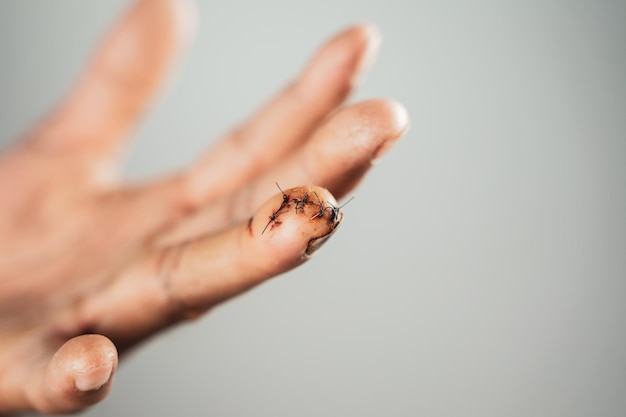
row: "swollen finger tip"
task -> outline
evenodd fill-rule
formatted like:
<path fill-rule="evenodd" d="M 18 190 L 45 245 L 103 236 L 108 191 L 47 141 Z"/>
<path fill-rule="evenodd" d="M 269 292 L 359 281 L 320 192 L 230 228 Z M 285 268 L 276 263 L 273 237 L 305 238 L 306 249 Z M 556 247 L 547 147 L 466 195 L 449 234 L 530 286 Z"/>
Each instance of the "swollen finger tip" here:
<path fill-rule="evenodd" d="M 285 190 L 271 198 L 263 204 L 249 223 L 249 231 L 259 251 L 268 253 L 281 268 L 288 268 L 308 260 L 337 229 L 343 219 L 343 215 L 334 197 L 327 189 L 317 186 L 301 186 Z"/>

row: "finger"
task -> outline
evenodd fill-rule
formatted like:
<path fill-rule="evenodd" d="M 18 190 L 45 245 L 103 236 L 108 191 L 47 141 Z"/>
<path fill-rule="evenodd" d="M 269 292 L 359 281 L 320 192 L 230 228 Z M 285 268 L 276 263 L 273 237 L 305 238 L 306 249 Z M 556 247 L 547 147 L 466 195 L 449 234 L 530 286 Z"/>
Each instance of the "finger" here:
<path fill-rule="evenodd" d="M 275 184 L 277 180 L 282 188 L 300 184 L 318 184 L 329 189 L 336 197 L 341 198 L 354 188 L 377 160 L 383 156 L 408 129 L 409 121 L 407 112 L 402 105 L 390 100 L 370 100 L 343 108 L 325 122 L 302 149 L 288 158 L 282 163 L 258 178 L 243 190 L 219 201 L 194 215 L 160 238 L 160 242 L 170 244 L 181 241 L 203 234 L 222 229 L 233 222 L 241 221 L 250 215 L 254 207 L 261 203 L 266 195 L 276 191 Z"/>
<path fill-rule="evenodd" d="M 406 132 L 409 126 L 408 113 L 402 105 L 392 100 L 368 100 L 343 109 L 330 121 L 322 127 L 311 142 L 304 148 L 284 163 L 258 179 L 255 186 L 258 190 L 272 178 L 288 178 L 287 187 L 293 181 L 300 183 L 307 181 L 326 187 L 341 199 L 358 184 L 369 170 Z M 252 199 L 253 204 L 258 197 Z"/>
<path fill-rule="evenodd" d="M 88 300 L 77 312 L 83 322 L 95 324 L 97 331 L 113 338 L 121 350 L 174 322 L 200 314 L 216 304 L 239 294 L 268 279 L 302 264 L 332 235 L 342 220 L 344 214 L 332 208 L 338 205 L 328 190 L 313 186 L 286 189 L 287 204 L 281 192 L 264 203 L 252 218 L 216 235 L 208 236 L 167 248 L 154 248 L 121 275 L 114 285 L 97 298 Z"/>
<path fill-rule="evenodd" d="M 326 209 L 338 206 L 335 198 L 324 188 L 312 186 L 288 189 L 270 199 L 248 220 L 220 234 L 195 241 L 187 245 L 179 260 L 169 272 L 168 283 L 170 296 L 181 304 L 187 314 L 204 311 L 217 303 L 237 295 L 266 280 L 304 263 L 336 229 L 344 216 Z M 296 205 L 303 199 L 307 201 L 296 209 Z"/>
<path fill-rule="evenodd" d="M 75 89 L 61 106 L 34 136 L 34 142 L 47 148 L 89 152 L 108 157 L 116 154 L 124 137 L 150 102 L 175 57 L 189 38 L 193 27 L 193 12 L 190 1 L 178 0 L 140 0 L 113 29 L 97 51 Z"/>
<path fill-rule="evenodd" d="M 64 413 L 78 411 L 90 406 L 104 399 L 111 389 L 113 375 L 117 365 L 117 352 L 112 342 L 104 336 L 91 334 L 76 337 L 63 344 L 43 367 L 36 371 L 33 376 L 34 382 L 27 387 L 29 391 L 28 395 L 38 411 L 46 413 Z"/>
<path fill-rule="evenodd" d="M 218 198 L 241 186 L 299 146 L 322 119 L 342 102 L 354 87 L 358 79 L 372 60 L 378 48 L 380 37 L 376 28 L 370 25 L 360 25 L 351 28 L 338 35 L 321 48 L 298 78 L 280 94 L 270 102 L 246 124 L 227 136 L 194 167 L 190 176 L 190 190 L 195 201 L 205 201 Z"/>

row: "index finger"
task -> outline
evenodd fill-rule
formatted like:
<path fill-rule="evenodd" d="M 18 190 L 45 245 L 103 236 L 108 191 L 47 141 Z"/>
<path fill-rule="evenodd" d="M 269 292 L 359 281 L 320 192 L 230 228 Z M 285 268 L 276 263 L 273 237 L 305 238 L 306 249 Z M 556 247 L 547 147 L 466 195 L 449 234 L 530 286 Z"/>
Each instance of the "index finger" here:
<path fill-rule="evenodd" d="M 96 297 L 86 300 L 78 307 L 76 315 L 80 323 L 90 323 L 90 330 L 110 337 L 121 351 L 148 336 L 178 321 L 198 316 L 217 304 L 244 292 L 261 283 L 306 262 L 313 254 L 336 230 L 343 218 L 336 201 L 329 191 L 319 186 L 289 188 L 271 198 L 249 219 L 217 234 L 201 237 L 165 248 L 153 247 L 119 275 L 106 291 Z"/>

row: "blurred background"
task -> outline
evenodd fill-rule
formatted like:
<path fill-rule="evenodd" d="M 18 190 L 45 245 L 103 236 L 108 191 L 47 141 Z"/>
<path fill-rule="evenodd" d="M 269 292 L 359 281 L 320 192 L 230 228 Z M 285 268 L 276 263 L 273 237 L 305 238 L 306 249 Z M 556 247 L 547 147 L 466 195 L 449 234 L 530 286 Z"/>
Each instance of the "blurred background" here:
<path fill-rule="evenodd" d="M 86 416 L 135 415 L 278 416 L 626 416 L 626 1 L 445 1 L 395 0 L 241 1 L 202 1 L 196 42 L 150 114 L 138 128 L 127 166 L 128 178 L 138 179 L 173 170 L 193 161 L 217 137 L 250 114 L 297 73 L 320 43 L 353 21 L 373 21 L 381 28 L 384 43 L 378 60 L 352 101 L 374 97 L 393 97 L 407 105 L 413 122 L 410 132 L 369 175 L 346 208 L 343 227 L 312 262 L 215 309 L 206 317 L 157 337 L 125 359 L 118 372 L 111 396 Z M 0 146 L 6 147 L 56 104 L 79 72 L 93 45 L 130 2 L 1 0 L 0 9 Z"/>

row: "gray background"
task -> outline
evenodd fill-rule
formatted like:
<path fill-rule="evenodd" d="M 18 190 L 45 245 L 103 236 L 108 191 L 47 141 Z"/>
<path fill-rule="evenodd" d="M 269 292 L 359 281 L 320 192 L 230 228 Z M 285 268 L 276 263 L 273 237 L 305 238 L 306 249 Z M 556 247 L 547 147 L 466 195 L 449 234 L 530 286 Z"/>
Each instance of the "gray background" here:
<path fill-rule="evenodd" d="M 378 23 L 385 37 L 379 60 L 353 100 L 378 96 L 391 96 L 407 104 L 413 122 L 409 134 L 372 172 L 347 208 L 343 228 L 312 262 L 220 307 L 201 320 L 158 337 L 128 358 L 119 370 L 112 395 L 86 415 L 333 416 L 621 416 L 626 414 L 626 7 L 625 1 L 483 1 L 319 0 L 201 2 L 199 35 L 177 76 L 138 131 L 128 166 L 129 177 L 140 178 L 174 169 L 194 159 L 213 139 L 250 113 L 298 71 L 318 44 L 348 23 L 365 20 Z M 6 145 L 57 102 L 79 70 L 94 42 L 128 2 L 1 0 L 0 9 L 0 141 Z"/>

